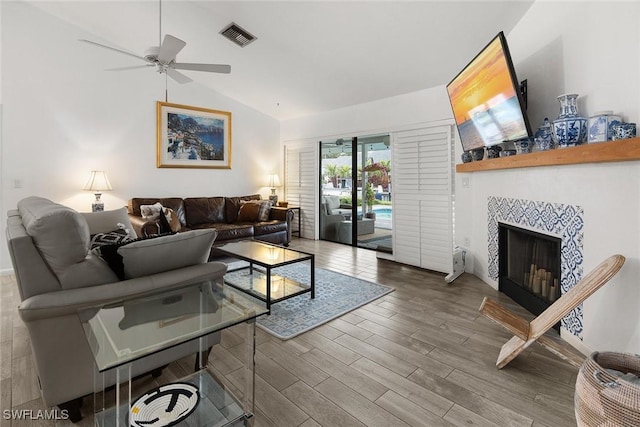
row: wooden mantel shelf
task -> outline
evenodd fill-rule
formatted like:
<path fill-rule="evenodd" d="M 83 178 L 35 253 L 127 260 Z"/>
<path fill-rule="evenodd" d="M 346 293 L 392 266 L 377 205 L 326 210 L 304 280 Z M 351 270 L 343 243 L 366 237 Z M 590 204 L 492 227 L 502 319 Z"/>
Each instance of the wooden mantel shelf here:
<path fill-rule="evenodd" d="M 531 167 L 565 165 L 591 163 L 626 161 L 640 160 L 640 138 L 628 139 L 588 144 L 572 147 L 532 153 L 458 164 L 456 166 L 456 172 L 460 173 L 495 170 Z"/>

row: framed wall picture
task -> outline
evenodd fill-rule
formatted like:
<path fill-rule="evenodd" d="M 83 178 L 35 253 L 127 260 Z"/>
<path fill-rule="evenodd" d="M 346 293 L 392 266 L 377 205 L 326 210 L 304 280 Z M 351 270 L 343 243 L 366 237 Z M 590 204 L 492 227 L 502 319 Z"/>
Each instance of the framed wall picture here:
<path fill-rule="evenodd" d="M 232 146 L 231 141 L 231 113 L 222 111 L 169 103 L 157 101 L 157 168 L 208 168 L 231 169 Z"/>

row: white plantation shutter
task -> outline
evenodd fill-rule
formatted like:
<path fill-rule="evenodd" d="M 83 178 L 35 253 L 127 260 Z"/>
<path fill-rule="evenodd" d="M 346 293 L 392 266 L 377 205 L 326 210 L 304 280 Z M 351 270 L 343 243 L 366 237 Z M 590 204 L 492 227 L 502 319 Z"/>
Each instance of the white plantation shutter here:
<path fill-rule="evenodd" d="M 393 203 L 395 240 L 394 245 L 394 257 L 397 261 L 445 273 L 451 273 L 453 269 L 453 236 L 452 191 L 453 168 L 451 155 L 452 127 L 447 124 L 419 129 L 393 133 Z"/>
<path fill-rule="evenodd" d="M 316 173 L 318 161 L 317 157 L 318 149 L 317 145 L 312 143 L 292 143 L 284 146 L 285 184 L 285 198 L 291 205 L 300 206 L 301 224 L 300 237 L 315 239 L 315 226 L 317 214 L 316 204 L 317 200 L 316 192 L 317 186 L 317 173 Z"/>

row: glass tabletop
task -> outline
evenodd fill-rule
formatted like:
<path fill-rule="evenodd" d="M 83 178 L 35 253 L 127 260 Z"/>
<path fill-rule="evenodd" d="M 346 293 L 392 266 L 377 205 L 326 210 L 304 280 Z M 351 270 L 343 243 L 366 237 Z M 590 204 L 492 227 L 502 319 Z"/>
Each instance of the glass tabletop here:
<path fill-rule="evenodd" d="M 214 281 L 207 280 L 174 290 L 122 301 L 109 305 L 80 310 L 79 314 L 89 343 L 100 372 L 110 369 L 179 344 L 216 332 L 233 325 L 253 319 L 268 312 L 264 307 Z"/>
<path fill-rule="evenodd" d="M 252 240 L 243 240 L 245 241 L 232 242 L 221 245 L 215 248 L 227 254 L 268 267 L 278 266 L 313 258 L 312 255 L 286 248 Z"/>

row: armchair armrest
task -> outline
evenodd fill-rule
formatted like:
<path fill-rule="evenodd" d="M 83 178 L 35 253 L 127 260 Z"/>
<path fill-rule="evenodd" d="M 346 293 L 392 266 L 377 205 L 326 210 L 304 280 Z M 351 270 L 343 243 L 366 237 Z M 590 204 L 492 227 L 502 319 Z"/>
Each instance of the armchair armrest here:
<path fill-rule="evenodd" d="M 149 221 L 139 216 L 131 214 L 128 214 L 130 221 L 135 232 L 138 237 L 144 237 L 155 234 L 159 234 L 159 225 L 157 221 Z"/>
<path fill-rule="evenodd" d="M 117 302 L 126 298 L 130 298 L 186 286 L 205 280 L 216 280 L 223 277 L 227 268 L 225 264 L 220 262 L 209 262 L 151 275 L 102 285 L 51 292 L 36 295 L 26 299 L 19 305 L 19 314 L 26 323 L 49 318 L 74 314 L 80 309 Z"/>

